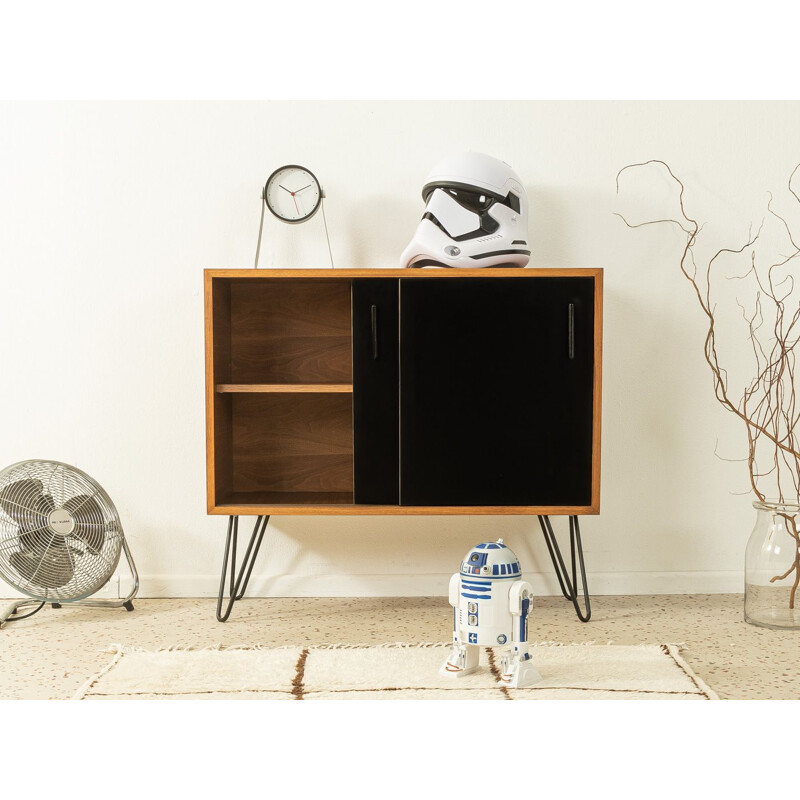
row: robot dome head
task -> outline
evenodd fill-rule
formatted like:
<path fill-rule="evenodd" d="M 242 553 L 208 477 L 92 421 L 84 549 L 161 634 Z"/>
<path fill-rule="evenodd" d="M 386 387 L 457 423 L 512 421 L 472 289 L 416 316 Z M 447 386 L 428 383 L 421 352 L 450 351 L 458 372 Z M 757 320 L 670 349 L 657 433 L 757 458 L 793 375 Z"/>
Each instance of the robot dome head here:
<path fill-rule="evenodd" d="M 424 214 L 412 239 L 401 256 L 400 263 L 401 268 L 433 266 L 470 268 L 500 266 L 523 267 L 528 263 L 530 255 L 527 233 L 528 207 L 527 195 L 517 174 L 507 163 L 482 153 L 468 152 L 449 156 L 438 163 L 428 176 L 422 191 L 423 199 L 426 203 Z"/>
<path fill-rule="evenodd" d="M 460 575 L 472 578 L 479 577 L 493 579 L 514 579 L 518 580 L 522 578 L 520 563 L 513 551 L 504 544 L 502 538 L 496 541 L 478 544 L 467 553 L 461 564 Z"/>

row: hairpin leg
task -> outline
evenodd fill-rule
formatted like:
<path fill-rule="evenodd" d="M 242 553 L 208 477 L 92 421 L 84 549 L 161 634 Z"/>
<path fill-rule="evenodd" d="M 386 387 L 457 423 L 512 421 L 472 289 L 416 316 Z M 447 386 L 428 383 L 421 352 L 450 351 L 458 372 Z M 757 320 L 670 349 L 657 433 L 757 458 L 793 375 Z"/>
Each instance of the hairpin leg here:
<path fill-rule="evenodd" d="M 549 517 L 539 515 L 539 521 L 563 596 L 573 604 L 578 618 L 583 622 L 588 622 L 591 616 L 591 610 L 579 524 L 577 516 L 569 516 L 570 535 L 571 580 L 564 563 Z M 582 609 L 579 601 L 577 573 L 579 564 L 580 569 L 584 608 Z"/>
<path fill-rule="evenodd" d="M 258 515 L 242 562 L 237 575 L 236 568 L 236 556 L 238 533 L 238 516 L 230 516 L 229 521 L 219 591 L 216 615 L 218 621 L 225 622 L 230 615 L 234 603 L 242 598 L 246 590 L 261 543 L 270 517 Z M 223 615 L 222 608 L 228 575 L 229 577 L 229 596 L 226 609 Z"/>

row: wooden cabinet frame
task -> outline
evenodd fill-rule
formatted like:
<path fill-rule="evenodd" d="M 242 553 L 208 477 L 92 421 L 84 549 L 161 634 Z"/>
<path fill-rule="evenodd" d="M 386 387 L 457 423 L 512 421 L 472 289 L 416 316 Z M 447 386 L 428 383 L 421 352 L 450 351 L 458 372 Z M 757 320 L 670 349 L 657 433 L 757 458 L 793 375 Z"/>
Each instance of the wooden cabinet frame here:
<path fill-rule="evenodd" d="M 217 515 L 380 515 L 447 514 L 581 515 L 600 513 L 600 474 L 603 270 L 598 268 L 530 269 L 278 269 L 205 271 L 205 320 L 207 511 Z M 592 471 L 591 504 L 583 506 L 431 506 L 357 505 L 352 502 L 352 410 L 352 369 L 349 295 L 353 278 L 401 278 L 405 280 L 445 280 L 471 277 L 537 280 L 552 277 L 592 277 L 595 281 Z"/>

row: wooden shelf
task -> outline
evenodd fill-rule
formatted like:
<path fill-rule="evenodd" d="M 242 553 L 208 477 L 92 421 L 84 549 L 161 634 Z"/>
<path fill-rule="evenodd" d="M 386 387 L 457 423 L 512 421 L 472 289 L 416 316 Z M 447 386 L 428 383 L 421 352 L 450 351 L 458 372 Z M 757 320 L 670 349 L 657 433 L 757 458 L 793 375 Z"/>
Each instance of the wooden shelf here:
<path fill-rule="evenodd" d="M 353 384 L 254 384 L 225 384 L 216 384 L 216 392 L 221 394 L 230 393 L 353 393 Z"/>

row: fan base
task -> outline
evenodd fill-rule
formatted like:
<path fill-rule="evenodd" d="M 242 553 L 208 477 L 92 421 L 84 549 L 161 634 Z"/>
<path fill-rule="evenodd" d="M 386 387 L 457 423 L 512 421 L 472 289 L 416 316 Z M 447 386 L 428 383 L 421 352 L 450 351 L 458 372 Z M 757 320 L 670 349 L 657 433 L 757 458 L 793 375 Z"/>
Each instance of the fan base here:
<path fill-rule="evenodd" d="M 127 612 L 131 612 L 135 609 L 131 599 L 123 600 L 91 600 L 70 602 L 66 604 L 55 602 L 49 604 L 55 609 L 61 609 L 64 605 L 114 608 L 124 608 Z M 40 603 L 40 601 L 28 598 L 23 600 L 17 600 L 12 603 L 0 613 L 0 630 L 4 627 L 7 622 L 15 622 L 14 616 L 26 606 Z"/>

